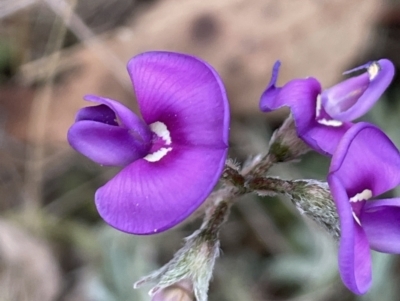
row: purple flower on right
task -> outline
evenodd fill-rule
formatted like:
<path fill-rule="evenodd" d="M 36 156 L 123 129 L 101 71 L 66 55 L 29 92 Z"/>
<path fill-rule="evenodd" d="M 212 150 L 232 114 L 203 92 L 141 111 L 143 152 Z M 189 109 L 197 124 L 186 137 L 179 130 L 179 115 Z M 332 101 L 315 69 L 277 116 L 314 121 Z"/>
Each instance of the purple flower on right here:
<path fill-rule="evenodd" d="M 291 80 L 282 87 L 276 87 L 280 64 L 279 60 L 274 65 L 270 82 L 261 97 L 260 106 L 261 111 L 266 112 L 276 110 L 282 107 L 289 107 L 293 116 L 296 126 L 298 136 L 317 152 L 326 155 L 331 156 L 344 133 L 353 125 L 352 121 L 362 116 L 370 109 L 383 93 L 391 82 L 394 75 L 394 65 L 387 58 L 367 63 L 344 73 L 348 74 L 358 71 L 365 71 L 361 74 L 350 78 L 330 88 L 322 90 L 321 85 L 315 78 L 297 79 Z"/>
<path fill-rule="evenodd" d="M 340 221 L 341 235 L 339 249 L 339 268 L 341 277 L 345 285 L 356 294 L 365 294 L 370 287 L 372 278 L 371 273 L 371 260 L 370 249 L 380 252 L 398 254 L 400 253 L 400 198 L 394 198 L 374 200 L 369 200 L 388 191 L 400 184 L 400 153 L 390 139 L 377 127 L 368 123 L 360 122 L 350 128 L 341 139 L 333 155 L 328 176 L 328 181 L 337 209 Z"/>

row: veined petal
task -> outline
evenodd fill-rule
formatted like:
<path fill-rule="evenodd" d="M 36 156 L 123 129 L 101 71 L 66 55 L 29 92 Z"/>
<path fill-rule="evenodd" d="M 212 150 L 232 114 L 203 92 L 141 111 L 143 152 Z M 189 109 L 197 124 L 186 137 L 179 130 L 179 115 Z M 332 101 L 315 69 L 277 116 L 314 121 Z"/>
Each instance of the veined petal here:
<path fill-rule="evenodd" d="M 199 207 L 209 194 L 217 182 L 224 166 L 227 153 L 227 149 L 212 149 L 202 146 L 182 148 L 176 147 L 166 154 L 161 160 L 154 162 L 149 162 L 145 160 L 137 160 L 125 168 L 106 184 L 97 191 L 95 198 L 97 209 L 104 220 L 112 226 L 122 231 L 134 234 L 153 234 L 164 231 L 174 226 L 183 220 Z"/>
<path fill-rule="evenodd" d="M 126 107 L 111 99 L 89 95 L 84 99 L 103 105 L 94 109 L 83 109 L 77 117 L 77 122 L 70 128 L 69 139 L 73 147 L 95 161 L 107 165 L 124 165 L 131 163 L 95 193 L 96 205 L 101 216 L 111 225 L 123 231 L 138 234 L 151 234 L 166 230 L 181 221 L 194 211 L 206 198 L 218 181 L 224 165 L 227 154 L 229 127 L 229 109 L 226 94 L 221 80 L 213 68 L 206 63 L 192 56 L 166 52 L 149 52 L 135 57 L 128 64 L 128 71 L 134 85 L 142 115 L 146 123 Z"/>
<path fill-rule="evenodd" d="M 362 192 L 367 189 L 372 191 L 372 195 L 376 196 L 397 186 L 400 182 L 400 154 L 396 147 L 392 142 L 380 129 L 373 125 L 365 122 L 360 122 L 351 127 L 342 138 L 332 158 L 330 169 L 330 174 L 333 174 L 341 180 L 346 189 L 348 196 L 352 197 Z"/>
<path fill-rule="evenodd" d="M 392 199 L 385 199 L 367 202 L 364 207 L 360 217 L 360 221 L 367 236 L 371 248 L 377 251 L 388 253 L 400 254 L 400 198 L 394 198 Z"/>
<path fill-rule="evenodd" d="M 371 62 L 345 73 L 349 73 L 356 70 L 367 69 L 368 72 L 353 78 L 351 78 L 329 89 L 325 90 L 322 94 L 322 104 L 328 114 L 334 119 L 342 121 L 352 121 L 364 115 L 375 103 L 381 96 L 392 81 L 394 74 L 394 66 L 388 59 L 382 59 L 376 62 Z"/>
<path fill-rule="evenodd" d="M 123 166 L 147 155 L 151 145 L 150 140 L 144 141 L 129 129 L 111 125 L 95 121 L 85 120 L 77 122 L 70 127 L 67 137 L 70 144 L 73 148 L 95 162 L 103 165 L 116 166 Z"/>
<path fill-rule="evenodd" d="M 147 124 L 158 122 L 164 123 L 170 133 L 172 144 L 183 146 L 206 146 L 210 148 L 226 148 L 228 144 L 229 116 L 229 108 L 226 93 L 220 77 L 212 67 L 203 61 L 191 56 L 182 54 L 165 52 L 148 52 L 139 55 L 130 60 L 128 64 L 128 71 L 132 80 L 142 115 Z"/>
<path fill-rule="evenodd" d="M 148 140 L 152 139 L 152 133 L 148 125 L 129 109 L 120 103 L 114 100 L 106 98 L 93 95 L 86 95 L 84 98 L 85 100 L 97 103 L 102 104 L 110 108 L 116 115 L 122 126 L 129 129 L 134 131 L 141 136 L 143 140 Z"/>
<path fill-rule="evenodd" d="M 371 273 L 371 257 L 367 238 L 363 230 L 354 219 L 351 206 L 349 202 L 349 197 L 341 180 L 331 173 L 328 177 L 328 181 L 331 191 L 331 192 L 336 204 L 340 220 L 341 235 L 339 249 L 339 268 L 341 277 L 344 284 L 352 291 L 357 294 L 364 294 L 370 287 L 372 278 Z"/>

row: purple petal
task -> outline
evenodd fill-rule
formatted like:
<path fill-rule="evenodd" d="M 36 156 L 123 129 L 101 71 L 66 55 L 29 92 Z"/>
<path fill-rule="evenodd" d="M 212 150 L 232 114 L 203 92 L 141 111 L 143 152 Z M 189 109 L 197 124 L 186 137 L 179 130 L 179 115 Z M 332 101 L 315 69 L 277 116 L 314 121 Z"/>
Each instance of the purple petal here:
<path fill-rule="evenodd" d="M 302 133 L 308 130 L 309 126 L 314 123 L 315 119 L 317 98 L 321 90 L 321 86 L 317 80 L 313 78 L 291 80 L 281 88 L 276 88 L 275 85 L 278 75 L 280 65 L 279 61 L 275 63 L 271 80 L 261 97 L 260 104 L 260 109 L 265 112 L 276 110 L 282 107 L 289 107 L 293 115 L 296 125 L 298 133 Z"/>
<path fill-rule="evenodd" d="M 135 234 L 152 234 L 164 231 L 174 226 L 183 220 L 199 207 L 210 193 L 217 182 L 224 166 L 227 153 L 227 149 L 210 149 L 206 147 L 194 147 L 182 148 L 176 147 L 157 162 L 149 162 L 143 159 L 134 162 L 125 168 L 106 184 L 97 191 L 95 197 L 97 209 L 104 220 L 112 226 L 122 231 Z"/>
<path fill-rule="evenodd" d="M 346 111 L 353 107 L 355 104 L 367 89 L 369 84 L 369 76 L 366 72 L 364 74 L 348 79 L 330 88 L 323 91 L 321 95 L 321 99 L 322 105 L 326 111 L 329 115 L 336 119 L 341 116 L 341 113 Z M 345 121 L 350 121 L 354 119 L 347 120 Z"/>
<path fill-rule="evenodd" d="M 352 125 L 351 123 L 345 122 L 340 126 L 328 126 L 317 123 L 319 122 L 314 122 L 312 127 L 311 125 L 307 131 L 299 135 L 310 147 L 322 154 L 332 156 L 338 145 L 340 140 L 346 132 Z"/>
<path fill-rule="evenodd" d="M 400 254 L 400 198 L 394 198 L 392 199 L 385 199 L 367 202 L 360 217 L 361 223 L 366 234 L 371 248 L 377 251 L 388 253 Z"/>
<path fill-rule="evenodd" d="M 147 124 L 158 122 L 164 123 L 170 133 L 173 145 L 190 146 L 207 146 L 213 148 L 226 148 L 228 144 L 229 114 L 229 108 L 225 90 L 221 80 L 215 70 L 206 63 L 194 57 L 182 54 L 163 52 L 148 52 L 132 58 L 128 64 L 128 71 L 132 80 L 142 115 Z"/>
<path fill-rule="evenodd" d="M 146 141 L 152 139 L 152 133 L 148 125 L 129 109 L 120 103 L 114 100 L 106 98 L 93 95 L 86 95 L 84 98 L 85 100 L 93 102 L 102 104 L 110 108 L 116 115 L 121 123 L 121 126 L 125 127 L 131 130 L 133 130 L 139 135 Z"/>
<path fill-rule="evenodd" d="M 371 191 L 374 197 L 397 186 L 400 182 L 400 155 L 398 150 L 388 137 L 376 126 L 364 122 L 360 122 L 349 129 L 343 137 L 333 155 L 330 168 L 330 174 L 335 174 L 343 183 L 350 198 L 367 189 Z"/>
<path fill-rule="evenodd" d="M 369 288 L 371 284 L 371 257 L 367 238 L 362 228 L 358 225 L 353 216 L 349 198 L 342 182 L 339 178 L 332 174 L 328 176 L 328 181 L 331 191 L 331 192 L 336 204 L 340 220 L 341 235 L 339 249 L 339 268 L 341 277 L 344 284 L 352 291 L 357 294 L 364 294 Z"/>
<path fill-rule="evenodd" d="M 79 110 L 76 116 L 75 122 L 86 120 L 97 121 L 99 122 L 111 125 L 118 126 L 116 115 L 113 110 L 111 110 L 108 106 L 104 105 L 100 105 L 96 106 L 86 107 Z"/>
<path fill-rule="evenodd" d="M 325 155 L 332 155 L 339 141 L 343 135 L 351 125 L 351 123 L 344 123 L 340 126 L 329 126 L 319 123 L 316 118 L 317 104 L 317 99 L 321 89 L 320 83 L 315 78 L 299 79 L 293 80 L 289 82 L 281 88 L 276 88 L 275 85 L 277 80 L 280 64 L 279 60 L 274 66 L 271 79 L 266 89 L 261 97 L 260 104 L 260 109 L 265 112 L 272 111 L 286 106 L 290 108 L 295 121 L 298 135 L 313 149 Z"/>
<path fill-rule="evenodd" d="M 308 139 L 306 133 L 319 124 L 315 120 L 317 96 L 320 91 L 320 84 L 313 78 L 308 79 L 300 79 L 291 81 L 278 90 L 270 90 L 275 89 L 274 86 L 270 86 L 262 95 L 260 103 L 260 107 L 262 111 L 267 112 L 275 110 L 284 107 L 289 107 L 295 121 L 297 132 L 300 137 L 306 137 L 305 141 L 314 149 L 321 152 L 321 149 L 316 141 L 312 138 Z"/>
<path fill-rule="evenodd" d="M 147 155 L 151 145 L 150 141 L 144 141 L 129 129 L 98 122 L 96 121 L 83 120 L 77 122 L 70 127 L 67 138 L 71 146 L 76 150 L 92 160 L 102 165 L 119 166 L 123 166 Z"/>
<path fill-rule="evenodd" d="M 394 66 L 388 59 L 382 59 L 376 62 L 369 63 L 358 68 L 348 71 L 350 72 L 361 69 L 369 69 L 369 72 L 347 80 L 331 88 L 324 91 L 321 96 L 322 100 L 322 104 L 328 114 L 334 119 L 344 121 L 352 121 L 364 115 L 375 103 L 381 96 L 392 81 L 394 74 Z"/>
<path fill-rule="evenodd" d="M 260 104 L 260 110 L 264 112 L 267 112 L 278 109 L 276 108 L 271 108 L 274 107 L 274 103 L 277 96 L 277 95 L 281 89 L 276 87 L 276 83 L 278 78 L 280 66 L 281 66 L 281 62 L 279 60 L 274 63 L 270 81 L 268 85 L 261 98 Z M 278 107 L 282 107 L 280 106 L 278 105 Z"/>

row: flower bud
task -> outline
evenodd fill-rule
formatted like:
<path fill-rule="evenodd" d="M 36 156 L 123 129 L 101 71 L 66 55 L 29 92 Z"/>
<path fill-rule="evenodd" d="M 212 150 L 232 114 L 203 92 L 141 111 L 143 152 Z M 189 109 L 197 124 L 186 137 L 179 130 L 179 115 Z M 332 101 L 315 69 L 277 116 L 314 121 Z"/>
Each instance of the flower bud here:
<path fill-rule="evenodd" d="M 161 289 L 154 294 L 151 300 L 152 301 L 194 301 L 195 299 L 193 289 L 193 284 L 188 280 L 183 280 L 170 286 L 165 288 Z"/>
<path fill-rule="evenodd" d="M 151 289 L 149 293 L 153 301 L 180 301 L 193 300 L 193 294 L 196 301 L 207 301 L 207 295 L 210 281 L 216 258 L 219 256 L 219 231 L 220 227 L 225 221 L 231 205 L 232 204 L 222 200 L 207 210 L 206 215 L 201 228 L 185 239 L 185 243 L 183 247 L 177 251 L 172 260 L 158 270 L 143 278 L 134 284 L 134 288 L 137 288 L 143 284 L 149 282 L 156 283 L 156 286 Z"/>
<path fill-rule="evenodd" d="M 334 239 L 339 240 L 340 236 L 340 230 L 339 219 L 334 201 L 333 200 L 327 183 L 314 180 L 298 180 L 292 182 L 292 190 L 288 193 L 292 201 L 296 206 L 300 212 L 305 214 L 326 230 Z"/>
<path fill-rule="evenodd" d="M 275 131 L 271 139 L 270 144 L 270 148 L 269 153 L 276 157 L 276 162 L 285 162 L 293 160 L 306 153 L 311 150 L 309 146 L 303 142 L 303 140 L 299 138 L 297 132 L 295 122 L 291 114 L 284 122 L 280 128 Z"/>
<path fill-rule="evenodd" d="M 306 215 L 313 220 L 337 240 L 340 238 L 340 230 L 338 214 L 327 183 L 314 180 L 300 180 L 290 181 L 277 178 L 267 177 L 259 177 L 251 180 L 248 184 L 248 188 L 262 195 L 267 194 L 271 195 L 272 193 L 283 194 L 289 197 L 292 202 L 297 208 L 299 212 Z"/>

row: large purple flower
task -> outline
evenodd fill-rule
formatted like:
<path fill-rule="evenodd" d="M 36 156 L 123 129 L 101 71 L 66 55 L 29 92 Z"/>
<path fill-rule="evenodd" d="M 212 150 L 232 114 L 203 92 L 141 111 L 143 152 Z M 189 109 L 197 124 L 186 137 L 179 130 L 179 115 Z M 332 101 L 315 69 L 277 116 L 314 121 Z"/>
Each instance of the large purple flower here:
<path fill-rule="evenodd" d="M 321 91 L 321 85 L 315 78 L 295 79 L 280 87 L 275 87 L 278 76 L 280 65 L 279 60 L 275 63 L 270 81 L 260 100 L 260 109 L 265 112 L 272 111 L 285 106 L 290 107 L 296 126 L 298 135 L 313 149 L 325 155 L 332 155 L 341 137 L 352 125 L 351 121 L 363 115 L 369 110 L 382 94 L 390 83 L 394 75 L 394 66 L 388 59 L 382 59 L 378 61 L 371 62 L 346 72 L 346 74 L 361 70 L 367 71 L 355 77 L 350 78 L 328 89 Z"/>
<path fill-rule="evenodd" d="M 95 201 L 98 210 L 103 219 L 112 226 L 125 232 L 137 234 L 148 234 L 160 232 L 172 227 L 190 215 L 208 196 L 217 182 L 223 169 L 227 153 L 229 122 L 229 108 L 225 90 L 221 80 L 215 70 L 206 63 L 194 57 L 182 54 L 165 52 L 147 52 L 132 58 L 127 67 L 135 90 L 143 121 L 123 105 L 113 100 L 95 96 L 86 96 L 85 99 L 100 105 L 81 109 L 77 114 L 76 121 L 68 131 L 68 140 L 72 147 L 99 164 L 106 165 L 125 166 L 118 174 L 96 192 Z"/>
<path fill-rule="evenodd" d="M 349 289 L 358 294 L 363 294 L 369 289 L 371 282 L 371 263 L 370 248 L 377 251 L 388 253 L 400 253 L 400 198 L 373 200 L 368 199 L 379 195 L 395 187 L 400 184 L 400 153 L 387 136 L 378 128 L 368 123 L 360 122 L 347 131 L 340 142 L 332 158 L 328 180 L 332 195 L 336 204 L 340 220 L 341 234 L 339 252 L 339 267 L 341 276 L 344 283 Z"/>

